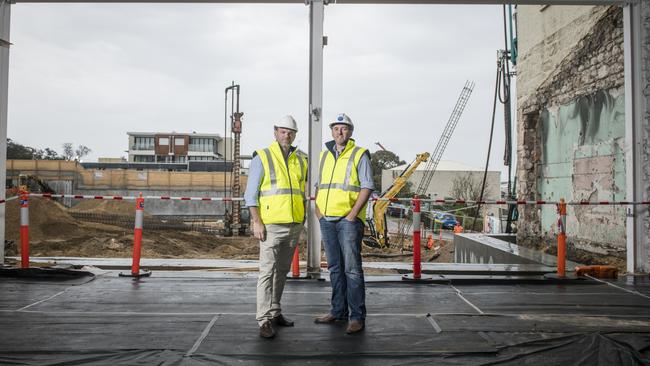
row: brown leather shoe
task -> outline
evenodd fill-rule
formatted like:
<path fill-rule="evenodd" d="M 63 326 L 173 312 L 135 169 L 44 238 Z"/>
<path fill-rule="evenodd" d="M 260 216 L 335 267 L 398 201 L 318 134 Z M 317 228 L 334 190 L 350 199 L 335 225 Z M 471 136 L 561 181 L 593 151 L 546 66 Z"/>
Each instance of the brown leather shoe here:
<path fill-rule="evenodd" d="M 349 334 L 353 334 L 364 330 L 365 326 L 363 322 L 362 321 L 354 320 L 350 320 L 346 329 L 346 333 Z"/>
<path fill-rule="evenodd" d="M 285 317 L 281 314 L 276 317 L 272 318 L 271 322 L 275 325 L 279 326 L 292 327 L 294 326 L 294 321 L 291 320 Z"/>
<path fill-rule="evenodd" d="M 318 317 L 314 319 L 314 322 L 317 324 L 330 324 L 335 322 L 339 319 L 333 315 L 328 313 L 328 314 L 323 315 Z"/>
<path fill-rule="evenodd" d="M 260 337 L 267 338 L 272 338 L 275 336 L 275 332 L 272 325 L 271 321 L 265 321 L 260 327 L 259 333 Z"/>

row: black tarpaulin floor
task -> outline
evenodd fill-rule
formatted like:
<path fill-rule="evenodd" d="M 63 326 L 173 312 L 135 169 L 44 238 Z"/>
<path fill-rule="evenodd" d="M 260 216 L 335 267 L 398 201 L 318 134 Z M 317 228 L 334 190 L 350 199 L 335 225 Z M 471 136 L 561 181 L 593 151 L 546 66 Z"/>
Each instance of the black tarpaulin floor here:
<path fill-rule="evenodd" d="M 535 284 L 514 281 L 510 283 L 481 281 L 474 284 L 466 279 L 458 284 L 421 284 L 402 281 L 377 281 L 368 277 L 367 290 L 368 315 L 365 332 L 355 335 L 344 335 L 344 324 L 316 325 L 312 318 L 329 310 L 329 282 L 310 280 L 288 281 L 283 299 L 284 314 L 296 322 L 295 328 L 279 328 L 275 340 L 260 339 L 255 318 L 255 277 L 250 274 L 225 274 L 202 271 L 157 271 L 152 277 L 135 280 L 117 277 L 117 271 L 107 271 L 95 276 L 72 279 L 65 275 L 57 278 L 0 276 L 0 365 L 202 365 L 229 364 L 322 365 L 337 364 L 384 365 L 450 364 L 455 365 L 521 364 L 542 365 L 632 365 L 650 364 L 650 280 L 628 277 L 608 283 L 591 280 L 561 283 L 539 281 Z"/>

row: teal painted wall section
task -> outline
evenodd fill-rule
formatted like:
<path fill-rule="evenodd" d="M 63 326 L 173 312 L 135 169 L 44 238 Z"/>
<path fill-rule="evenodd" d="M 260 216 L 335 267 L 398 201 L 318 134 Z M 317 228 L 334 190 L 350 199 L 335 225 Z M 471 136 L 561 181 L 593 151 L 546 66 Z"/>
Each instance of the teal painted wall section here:
<path fill-rule="evenodd" d="M 542 145 L 541 172 L 538 183 L 541 200 L 558 200 L 562 198 L 571 201 L 626 200 L 624 146 L 625 127 L 624 114 L 624 97 L 622 89 L 612 89 L 581 97 L 566 105 L 551 107 L 542 111 L 540 137 Z M 625 208 L 617 206 L 581 206 L 567 208 L 567 233 L 569 240 L 582 249 L 603 253 L 625 250 Z M 542 230 L 546 235 L 553 236 L 557 231 L 557 210 L 551 206 L 541 206 L 541 220 Z"/>

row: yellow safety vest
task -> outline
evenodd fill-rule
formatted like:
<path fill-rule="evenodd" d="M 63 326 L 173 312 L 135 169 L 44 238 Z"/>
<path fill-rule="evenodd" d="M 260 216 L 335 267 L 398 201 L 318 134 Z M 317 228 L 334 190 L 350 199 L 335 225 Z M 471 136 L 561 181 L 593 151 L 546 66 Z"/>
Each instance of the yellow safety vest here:
<path fill-rule="evenodd" d="M 260 158 L 264 169 L 264 175 L 260 183 L 258 200 L 260 216 L 263 224 L 304 223 L 304 194 L 307 175 L 307 163 L 304 156 L 299 156 L 295 150 L 291 152 L 285 161 L 280 144 L 276 141 L 268 148 L 255 151 Z"/>
<path fill-rule="evenodd" d="M 355 146 L 354 140 L 350 139 L 342 153 L 336 159 L 329 149 L 322 151 L 320 157 L 319 182 L 316 203 L 322 215 L 341 217 L 346 216 L 352 209 L 358 197 L 361 190 L 357 169 L 359 162 L 366 150 L 366 149 Z M 364 205 L 357 216 L 365 223 L 366 205 Z"/>

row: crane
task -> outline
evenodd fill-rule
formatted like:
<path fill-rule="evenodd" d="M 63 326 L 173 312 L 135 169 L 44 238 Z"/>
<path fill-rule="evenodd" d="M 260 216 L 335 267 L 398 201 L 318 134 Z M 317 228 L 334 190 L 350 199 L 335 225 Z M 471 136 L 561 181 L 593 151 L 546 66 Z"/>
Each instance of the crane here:
<path fill-rule="evenodd" d="M 424 196 L 429 186 L 437 168 L 439 162 L 467 103 L 475 85 L 475 83 L 468 80 L 463 88 L 449 119 L 436 146 L 431 158 L 428 161 L 425 167 L 424 174 L 415 192 L 419 196 Z M 404 234 L 410 230 L 410 224 L 402 226 L 401 237 L 404 238 Z"/>
<path fill-rule="evenodd" d="M 416 159 L 403 170 L 399 177 L 396 178 L 391 186 L 380 195 L 377 200 L 371 203 L 373 216 L 367 220 L 370 231 L 370 235 L 363 238 L 365 244 L 371 247 L 378 247 L 383 248 L 388 245 L 388 240 L 386 220 L 386 211 L 391 199 L 395 197 L 407 183 L 408 179 L 416 170 L 420 163 L 427 161 L 430 155 L 428 152 L 417 154 Z"/>

